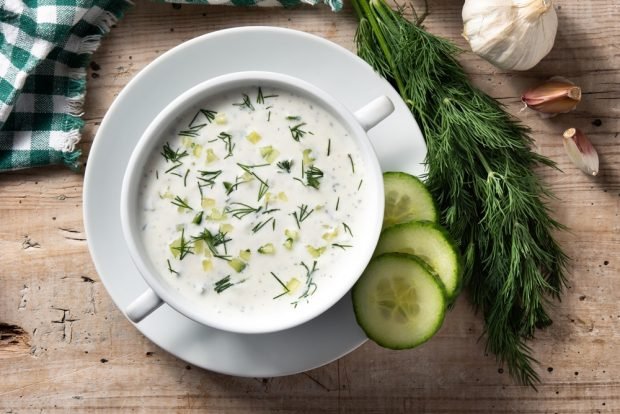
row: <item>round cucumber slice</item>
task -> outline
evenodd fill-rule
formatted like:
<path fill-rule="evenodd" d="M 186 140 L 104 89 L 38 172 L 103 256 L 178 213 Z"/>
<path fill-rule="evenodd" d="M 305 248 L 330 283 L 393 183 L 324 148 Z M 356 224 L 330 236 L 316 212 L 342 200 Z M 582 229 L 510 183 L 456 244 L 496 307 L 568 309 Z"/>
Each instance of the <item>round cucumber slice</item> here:
<path fill-rule="evenodd" d="M 403 349 L 412 348 L 425 342 L 433 336 L 441 326 L 445 316 L 446 300 L 444 287 L 423 261 L 413 255 L 398 253 L 388 253 L 372 259 L 370 263 L 352 290 L 352 296 L 357 322 L 369 338 L 381 346 L 392 349 Z"/>
<path fill-rule="evenodd" d="M 385 227 L 414 220 L 426 220 L 436 222 L 438 218 L 437 208 L 430 193 L 422 182 L 417 178 L 411 175 L 400 172 L 387 172 L 383 174 L 385 197 L 385 206 L 383 226 Z"/>
<path fill-rule="evenodd" d="M 445 287 L 447 295 L 449 301 L 453 301 L 460 290 L 462 277 L 462 260 L 455 243 L 445 229 L 435 223 L 427 221 L 414 221 L 408 223 L 398 224 L 383 230 L 377 245 L 374 255 L 379 255 L 390 252 L 409 253 L 419 257 L 434 270 Z"/>

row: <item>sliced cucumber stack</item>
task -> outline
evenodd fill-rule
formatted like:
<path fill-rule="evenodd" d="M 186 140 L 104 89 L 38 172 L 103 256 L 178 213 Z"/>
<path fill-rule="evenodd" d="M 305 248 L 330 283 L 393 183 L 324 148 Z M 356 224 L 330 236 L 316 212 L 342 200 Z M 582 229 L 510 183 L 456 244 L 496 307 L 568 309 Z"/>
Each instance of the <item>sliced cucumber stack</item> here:
<path fill-rule="evenodd" d="M 396 252 L 413 254 L 419 257 L 434 270 L 444 284 L 449 302 L 454 300 L 460 289 L 462 276 L 462 268 L 460 255 L 453 240 L 443 227 L 428 221 L 414 221 L 409 223 L 397 224 L 382 231 L 374 256 L 389 252 Z"/>
<path fill-rule="evenodd" d="M 369 265 L 352 290 L 352 295 L 356 319 L 369 338 L 381 346 L 392 349 L 403 349 L 415 347 L 425 342 L 433 336 L 442 325 L 446 308 L 446 294 L 443 285 L 423 261 L 412 255 L 400 253 L 387 253 L 372 259 Z"/>
<path fill-rule="evenodd" d="M 462 260 L 454 242 L 443 228 L 435 223 L 438 219 L 438 211 L 430 193 L 419 179 L 405 173 L 389 172 L 384 174 L 385 202 L 384 230 L 381 235 L 373 258 L 352 290 L 352 295 L 356 319 L 369 338 L 384 347 L 392 349 L 412 348 L 425 342 L 435 334 L 442 324 L 447 306 L 454 301 L 459 291 L 462 277 Z"/>
<path fill-rule="evenodd" d="M 383 224 L 384 228 L 397 224 L 408 222 L 414 220 L 426 220 L 436 222 L 438 219 L 438 214 L 436 206 L 430 193 L 419 179 L 411 175 L 400 172 L 387 172 L 383 174 L 385 199 L 385 207 Z"/>

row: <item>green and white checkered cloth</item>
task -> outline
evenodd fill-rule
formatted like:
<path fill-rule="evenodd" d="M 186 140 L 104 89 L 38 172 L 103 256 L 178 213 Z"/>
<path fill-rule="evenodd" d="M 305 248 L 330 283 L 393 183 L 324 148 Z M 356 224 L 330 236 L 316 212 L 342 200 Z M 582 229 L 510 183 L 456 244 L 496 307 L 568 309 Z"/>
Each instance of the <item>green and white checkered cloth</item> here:
<path fill-rule="evenodd" d="M 74 169 L 79 169 L 80 150 L 76 149 L 83 123 L 81 117 L 86 85 L 86 68 L 102 37 L 131 4 L 129 0 L 0 0 L 0 171 L 63 163 Z M 341 0 L 187 0 L 173 2 L 268 6 L 281 5 L 288 7 L 302 3 L 315 4 L 323 1 L 336 11 L 342 7 Z"/>

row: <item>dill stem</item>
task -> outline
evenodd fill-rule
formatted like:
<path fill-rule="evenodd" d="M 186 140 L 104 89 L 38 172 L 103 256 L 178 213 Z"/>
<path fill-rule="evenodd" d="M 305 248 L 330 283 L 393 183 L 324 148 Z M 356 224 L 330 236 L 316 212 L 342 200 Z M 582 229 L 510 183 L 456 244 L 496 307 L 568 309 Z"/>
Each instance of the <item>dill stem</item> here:
<path fill-rule="evenodd" d="M 404 95 L 405 91 L 405 87 L 400 74 L 396 66 L 390 49 L 371 7 L 371 2 L 373 7 L 383 18 L 386 22 L 389 18 L 381 8 L 386 6 L 382 1 L 377 2 L 372 0 L 352 0 L 353 7 L 360 19 L 366 19 L 369 23 L 384 54 L 392 72 L 392 75 L 396 83 L 399 94 Z"/>
<path fill-rule="evenodd" d="M 482 153 L 478 147 L 474 147 L 474 150 L 480 162 L 485 169 L 487 173 L 487 175 L 490 175 L 494 173 L 493 169 L 490 166 L 484 155 Z"/>

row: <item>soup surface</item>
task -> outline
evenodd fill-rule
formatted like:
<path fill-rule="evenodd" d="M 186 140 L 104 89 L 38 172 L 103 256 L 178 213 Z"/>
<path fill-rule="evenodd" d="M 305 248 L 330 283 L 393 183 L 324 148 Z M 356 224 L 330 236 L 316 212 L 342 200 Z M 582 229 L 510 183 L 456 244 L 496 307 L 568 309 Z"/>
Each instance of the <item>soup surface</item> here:
<path fill-rule="evenodd" d="M 172 289 L 179 290 L 187 300 L 198 303 L 205 312 L 213 312 L 234 319 L 275 317 L 299 310 L 312 301 L 328 295 L 349 260 L 359 254 L 358 248 L 366 234 L 365 224 L 375 221 L 370 208 L 365 209 L 364 203 L 372 197 L 364 186 L 365 168 L 356 143 L 336 118 L 311 100 L 280 90 L 265 88 L 251 88 L 218 95 L 181 118 L 148 163 L 140 188 L 142 238 L 151 260 Z"/>

